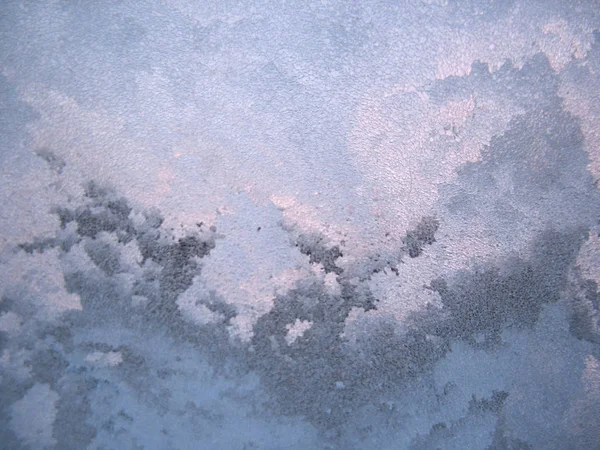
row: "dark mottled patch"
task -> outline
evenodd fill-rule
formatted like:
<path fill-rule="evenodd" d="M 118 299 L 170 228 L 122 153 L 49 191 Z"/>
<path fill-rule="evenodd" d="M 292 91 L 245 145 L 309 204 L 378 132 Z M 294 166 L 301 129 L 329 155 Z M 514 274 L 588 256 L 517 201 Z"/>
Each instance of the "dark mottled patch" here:
<path fill-rule="evenodd" d="M 95 182 L 90 182 L 85 187 L 85 197 L 89 202 L 73 210 L 65 207 L 58 207 L 53 210 L 58 215 L 62 229 L 67 223 L 75 221 L 77 225 L 77 232 L 80 236 L 94 238 L 101 232 L 116 233 L 120 241 L 129 242 L 136 231 L 129 217 L 131 210 L 125 199 L 116 197 L 112 190 L 98 186 Z"/>
<path fill-rule="evenodd" d="M 89 208 L 75 210 L 74 219 L 76 220 L 78 227 L 78 233 L 82 236 L 91 237 L 95 237 L 102 231 L 110 233 L 122 229 L 121 225 L 123 222 L 121 218 L 113 214 L 109 211 L 105 210 L 101 212 L 94 212 Z"/>
<path fill-rule="evenodd" d="M 308 235 L 300 235 L 297 240 L 296 244 L 302 254 L 309 256 L 309 262 L 312 264 L 322 263 L 326 273 L 332 272 L 338 274 L 342 274 L 343 270 L 335 264 L 336 259 L 343 256 L 343 254 L 338 246 L 327 247 L 324 237 L 314 234 Z"/>
<path fill-rule="evenodd" d="M 133 209 L 126 199 L 118 196 L 110 189 L 91 182 L 85 186 L 85 203 L 75 208 L 60 207 L 53 210 L 58 214 L 62 229 L 70 222 L 76 222 L 78 239 L 84 240 L 84 247 L 91 260 L 104 274 L 78 272 L 65 274 L 67 291 L 80 294 L 84 307 L 95 309 L 97 313 L 106 314 L 125 313 L 131 302 L 130 296 L 113 276 L 123 270 L 120 245 L 135 240 L 143 259 L 143 276 L 135 281 L 133 295 L 145 295 L 149 301 L 145 312 L 164 323 L 178 323 L 182 320 L 175 299 L 191 285 L 193 279 L 201 270 L 196 260 L 205 256 L 215 247 L 215 227 L 201 235 L 190 234 L 174 242 L 161 227 L 164 218 L 156 211 L 148 211 L 143 214 L 143 223 L 134 223 L 130 216 Z M 57 246 L 60 239 L 56 238 L 48 242 L 22 244 L 23 249 L 30 252 L 52 245 Z M 229 320 L 234 313 L 221 302 L 215 301 L 210 304 L 213 309 L 221 310 Z M 118 245 L 98 238 L 101 232 L 117 235 Z M 68 252 L 70 247 L 62 249 Z"/>
<path fill-rule="evenodd" d="M 315 424 L 326 428 L 340 423 L 347 414 L 351 406 L 363 400 L 355 395 L 361 395 L 361 390 L 352 382 L 356 379 L 355 368 L 349 365 L 344 353 L 344 344 L 341 337 L 346 319 L 352 308 L 360 308 L 368 311 L 375 308 L 376 301 L 368 289 L 341 281 L 341 295 L 329 295 L 321 282 L 317 280 L 305 280 L 287 294 L 276 297 L 272 310 L 260 318 L 254 328 L 254 336 L 252 340 L 252 367 L 261 374 L 265 383 L 278 397 L 278 405 L 286 414 L 305 415 Z M 312 326 L 291 344 L 286 342 L 287 326 L 298 320 L 312 321 Z M 345 383 L 344 389 L 337 388 L 336 381 Z"/>
<path fill-rule="evenodd" d="M 320 429 L 334 429 L 342 424 L 351 412 L 424 373 L 449 350 L 451 340 L 465 339 L 477 346 L 474 336 L 482 332 L 486 337 L 488 346 L 498 341 L 500 333 L 506 326 L 533 326 L 538 319 L 543 304 L 556 301 L 567 282 L 566 275 L 583 240 L 583 232 L 560 233 L 550 230 L 544 233 L 533 243 L 530 258 L 508 261 L 500 268 L 491 268 L 461 275 L 450 285 L 443 280 L 436 280 L 431 287 L 440 293 L 445 309 L 430 308 L 411 317 L 412 328 L 402 335 L 397 334 L 393 323 L 381 322 L 372 326 L 357 347 L 350 350 L 342 337 L 344 323 L 352 307 L 364 308 L 365 312 L 377 306 L 365 283 L 353 285 L 341 276 L 337 278 L 342 288 L 342 296 L 329 295 L 319 282 L 302 282 L 286 295 L 277 297 L 273 309 L 259 319 L 254 329 L 253 348 L 254 368 L 262 375 L 265 385 L 276 395 L 277 405 L 285 414 L 304 415 Z M 312 326 L 291 344 L 286 343 L 287 329 L 297 320 L 312 322 Z M 472 404 L 473 408 L 482 408 L 490 412 L 499 408 L 505 397 L 499 392 L 494 398 Z M 420 239 L 428 244 L 433 238 L 433 232 L 422 233 Z"/>
<path fill-rule="evenodd" d="M 371 327 L 367 336 L 362 339 L 358 347 L 353 349 L 356 353 L 350 354 L 349 361 L 358 369 L 360 382 L 367 385 L 368 397 L 376 396 L 391 392 L 407 381 L 414 379 L 433 366 L 431 365 L 446 354 L 449 348 L 445 341 L 433 338 L 426 331 L 415 327 L 404 334 L 397 334 L 395 325 L 392 321 L 388 320 Z"/>
<path fill-rule="evenodd" d="M 80 295 L 83 311 L 68 311 L 61 321 L 67 325 L 47 330 L 47 334 L 57 337 L 69 352 L 75 350 L 71 338 L 73 330 L 92 326 L 113 324 L 130 328 L 169 334 L 172 338 L 193 344 L 214 364 L 216 371 L 225 370 L 226 354 L 230 362 L 241 357 L 243 350 L 231 340 L 226 326 L 236 315 L 235 308 L 213 292 L 199 300 L 210 310 L 223 316 L 219 322 L 200 327 L 184 318 L 176 303 L 178 296 L 190 287 L 195 276 L 201 274 L 198 259 L 205 257 L 216 245 L 216 229 L 213 225 L 206 230 L 197 228 L 181 238 L 175 240 L 170 232 L 162 227 L 163 218 L 157 210 L 139 212 L 135 224 L 131 216 L 133 210 L 128 201 L 111 190 L 93 183 L 88 183 L 82 203 L 75 207 L 54 208 L 61 219 L 61 229 L 52 244 L 66 254 L 70 251 L 74 242 L 81 242 L 95 267 L 91 269 L 75 270 L 69 269 L 64 274 L 66 291 Z M 143 257 L 130 289 L 119 275 L 132 269 L 121 259 L 124 246 L 133 240 Z M 128 348 L 119 348 L 125 360 L 119 366 L 120 374 L 135 379 L 146 370 Z M 132 295 L 144 296 L 148 302 L 142 307 L 133 307 Z M 74 233 L 64 231 L 69 222 L 77 224 Z M 117 236 L 116 240 L 108 239 L 101 232 Z M 84 222 L 91 217 L 91 225 Z"/>
<path fill-rule="evenodd" d="M 58 245 L 56 238 L 42 238 L 35 237 L 33 241 L 34 242 L 22 243 L 17 246 L 27 253 L 31 254 L 36 253 L 44 253 L 45 250 L 53 248 Z"/>
<path fill-rule="evenodd" d="M 115 274 L 119 271 L 121 265 L 120 262 L 120 255 L 117 249 L 112 246 L 111 244 L 97 240 L 87 240 L 84 245 L 85 251 L 96 266 L 100 268 L 106 275 L 111 276 Z"/>
<path fill-rule="evenodd" d="M 262 375 L 264 383 L 276 396 L 277 407 L 285 414 L 306 416 L 319 429 L 334 430 L 341 426 L 351 412 L 398 387 L 402 383 L 419 375 L 445 354 L 447 347 L 431 341 L 424 332 L 414 328 L 404 335 L 396 334 L 393 324 L 384 322 L 372 327 L 358 348 L 350 348 L 342 336 L 346 319 L 352 308 L 359 308 L 368 311 L 376 308 L 376 301 L 365 283 L 354 285 L 341 277 L 340 282 L 342 292 L 340 296 L 328 294 L 320 282 L 306 280 L 285 295 L 276 297 L 273 309 L 259 319 L 254 329 L 252 367 Z M 292 343 L 286 342 L 287 327 L 297 320 L 312 322 L 312 326 Z"/>
<path fill-rule="evenodd" d="M 115 316 L 124 315 L 129 307 L 130 299 L 127 289 L 123 286 L 121 282 L 112 278 L 106 276 L 99 270 L 88 272 L 80 271 L 64 274 L 66 292 L 79 294 L 82 306 L 86 311 L 93 312 L 98 320 L 105 320 L 109 317 Z M 122 316 L 124 319 L 128 316 Z"/>
<path fill-rule="evenodd" d="M 509 393 L 504 391 L 493 391 L 492 396 L 490 399 L 483 398 L 478 400 L 474 394 L 469 402 L 469 412 L 474 413 L 488 413 L 499 414 L 503 407 L 505 402 L 509 395 Z"/>
<path fill-rule="evenodd" d="M 157 239 L 152 239 L 152 234 L 148 240 L 148 234 L 144 234 L 137 240 L 144 260 L 150 259 L 162 268 L 158 273 L 147 272 L 150 289 L 145 289 L 144 293 L 148 295 L 149 301 L 147 311 L 151 314 L 166 320 L 180 314 L 176 301 L 177 297 L 191 286 L 194 277 L 200 273 L 200 268 L 195 259 L 205 257 L 215 245 L 213 241 L 203 241 L 195 236 L 188 236 L 180 239 L 174 243 L 163 244 Z M 143 289 L 138 284 L 137 289 Z"/>
<path fill-rule="evenodd" d="M 54 349 L 41 349 L 36 352 L 29 362 L 29 366 L 35 379 L 39 382 L 49 384 L 53 389 L 57 380 L 61 377 L 68 366 L 68 362 L 64 358 L 62 353 Z"/>
<path fill-rule="evenodd" d="M 578 277 L 574 287 L 574 292 L 571 298 L 571 305 L 570 328 L 571 333 L 579 339 L 598 344 L 600 343 L 600 294 L 597 283 L 595 281 Z"/>
<path fill-rule="evenodd" d="M 408 231 L 403 240 L 406 250 L 411 258 L 415 258 L 422 254 L 424 246 L 433 244 L 435 241 L 435 234 L 439 227 L 439 222 L 433 217 L 423 217 L 421 220 L 413 230 Z"/>
<path fill-rule="evenodd" d="M 213 291 L 211 291 L 208 296 L 209 297 L 201 300 L 203 301 L 197 303 L 201 303 L 205 306 L 212 312 L 216 313 L 222 316 L 223 318 L 219 325 L 226 325 L 230 324 L 231 319 L 237 316 L 237 312 L 235 306 L 227 303 L 222 297 L 218 295 Z"/>
<path fill-rule="evenodd" d="M 446 280 L 440 279 L 434 280 L 431 287 L 440 294 L 447 317 L 432 324 L 432 332 L 447 339 L 463 339 L 472 340 L 475 334 L 484 333 L 490 345 L 497 341 L 502 330 L 508 325 L 523 326 L 532 326 L 538 320 L 543 304 L 555 302 L 559 299 L 560 292 L 566 287 L 568 269 L 574 261 L 585 234 L 578 230 L 571 233 L 559 233 L 555 231 L 545 231 L 533 244 L 531 257 L 527 260 L 517 259 L 506 262 L 502 268 L 490 268 L 460 275 L 450 285 Z"/>
<path fill-rule="evenodd" d="M 35 152 L 37 156 L 38 156 L 48 163 L 49 167 L 58 174 L 62 174 L 63 170 L 66 165 L 64 159 L 58 156 L 49 150 L 47 149 L 40 149 Z"/>
<path fill-rule="evenodd" d="M 69 222 L 74 221 L 75 217 L 73 211 L 65 207 L 54 207 L 51 211 L 58 216 L 60 222 L 60 226 L 63 230 Z"/>

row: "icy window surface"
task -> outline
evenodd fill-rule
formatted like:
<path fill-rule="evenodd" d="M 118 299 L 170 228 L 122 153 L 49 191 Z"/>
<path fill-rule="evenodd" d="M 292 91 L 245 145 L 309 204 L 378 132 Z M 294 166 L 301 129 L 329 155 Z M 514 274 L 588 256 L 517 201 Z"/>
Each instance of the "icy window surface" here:
<path fill-rule="evenodd" d="M 34 1 L 14 0 L 0 5 L 0 449 L 600 449 L 600 4 L 593 0 L 232 1 Z"/>

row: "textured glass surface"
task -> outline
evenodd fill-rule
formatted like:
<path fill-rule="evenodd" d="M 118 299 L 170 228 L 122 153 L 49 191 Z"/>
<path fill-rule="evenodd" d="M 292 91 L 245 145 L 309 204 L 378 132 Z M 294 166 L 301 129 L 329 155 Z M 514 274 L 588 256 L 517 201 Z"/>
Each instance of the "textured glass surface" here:
<path fill-rule="evenodd" d="M 0 3 L 0 448 L 13 449 L 589 449 L 600 448 L 600 4 L 593 0 L 221 1 L 13 0 Z"/>

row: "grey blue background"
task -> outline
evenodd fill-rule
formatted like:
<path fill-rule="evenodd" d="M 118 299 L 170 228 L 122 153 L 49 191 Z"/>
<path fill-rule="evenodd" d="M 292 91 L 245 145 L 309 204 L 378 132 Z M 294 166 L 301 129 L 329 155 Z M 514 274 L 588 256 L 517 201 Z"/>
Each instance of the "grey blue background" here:
<path fill-rule="evenodd" d="M 600 449 L 600 4 L 595 1 L 507 0 L 315 1 L 14 1 L 0 3 L 0 448 L 15 449 Z"/>

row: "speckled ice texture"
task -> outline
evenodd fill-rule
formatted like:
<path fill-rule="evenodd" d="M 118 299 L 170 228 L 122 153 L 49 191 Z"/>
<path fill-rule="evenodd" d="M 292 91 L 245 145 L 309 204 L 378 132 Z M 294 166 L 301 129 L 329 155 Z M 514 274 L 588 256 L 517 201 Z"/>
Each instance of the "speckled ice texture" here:
<path fill-rule="evenodd" d="M 444 449 L 600 449 L 600 2 L 592 0 L 321 0 L 317 1 L 141 0 L 6 0 L 0 4 L 0 449 L 212 449 L 235 450 L 266 449 Z"/>

